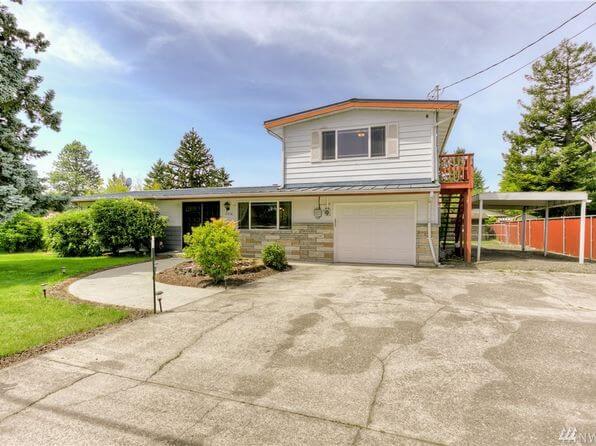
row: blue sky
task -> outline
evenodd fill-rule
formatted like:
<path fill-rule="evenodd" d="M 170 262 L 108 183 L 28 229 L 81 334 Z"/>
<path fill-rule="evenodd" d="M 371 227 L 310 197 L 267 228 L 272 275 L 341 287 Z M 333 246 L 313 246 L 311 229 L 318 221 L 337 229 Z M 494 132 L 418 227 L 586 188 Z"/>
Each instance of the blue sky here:
<path fill-rule="evenodd" d="M 194 126 L 214 153 L 217 165 L 227 168 L 236 186 L 272 184 L 280 181 L 280 143 L 263 130 L 263 120 L 353 97 L 378 98 L 423 98 L 436 83 L 444 85 L 484 67 L 524 46 L 589 4 L 585 2 L 402 2 L 284 3 L 114 2 L 26 2 L 24 6 L 12 5 L 21 25 L 32 31 L 43 31 L 53 44 L 41 58 L 40 73 L 46 78 L 42 87 L 56 90 L 55 107 L 63 112 L 62 130 L 58 133 L 42 129 L 35 146 L 53 152 L 35 163 L 42 176 L 48 172 L 60 147 L 76 138 L 88 146 L 104 177 L 121 170 L 136 182 L 141 181 L 156 158 L 170 159 L 183 133 Z M 501 134 L 516 127 L 528 68 L 464 103 L 447 148 L 462 146 L 476 154 L 476 163 L 483 171 L 491 190 L 497 190 L 505 146 Z M 508 63 L 446 91 L 444 99 L 459 99 L 529 61 L 596 20 L 596 7 Z M 595 40 L 594 27 L 576 40 Z"/>

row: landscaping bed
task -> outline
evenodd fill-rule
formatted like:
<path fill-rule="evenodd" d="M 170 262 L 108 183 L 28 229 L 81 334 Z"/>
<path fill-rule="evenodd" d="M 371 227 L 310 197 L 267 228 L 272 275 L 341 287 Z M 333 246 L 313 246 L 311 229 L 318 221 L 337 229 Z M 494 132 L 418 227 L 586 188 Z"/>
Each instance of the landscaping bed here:
<path fill-rule="evenodd" d="M 212 278 L 204 274 L 200 266 L 193 261 L 189 260 L 156 274 L 156 280 L 162 283 L 183 286 L 203 288 L 208 286 L 221 285 L 213 282 Z M 226 286 L 238 286 L 279 272 L 264 265 L 260 259 L 242 258 L 234 262 L 234 272 L 226 278 Z"/>

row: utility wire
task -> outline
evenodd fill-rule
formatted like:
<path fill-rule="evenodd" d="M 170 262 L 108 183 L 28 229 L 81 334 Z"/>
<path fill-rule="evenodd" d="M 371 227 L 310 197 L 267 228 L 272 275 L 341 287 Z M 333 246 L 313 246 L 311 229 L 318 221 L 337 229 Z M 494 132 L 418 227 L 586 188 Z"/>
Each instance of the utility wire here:
<path fill-rule="evenodd" d="M 513 75 L 545 56 L 555 49 L 559 45 L 553 47 L 546 52 L 520 67 L 513 71 L 503 76 L 486 86 L 466 96 L 459 101 L 461 102 L 491 87 L 509 77 Z M 587 31 L 595 25 L 596 25 L 596 22 L 593 23 L 579 32 L 572 36 L 566 39 L 571 40 Z"/>
<path fill-rule="evenodd" d="M 440 93 L 443 93 L 446 89 L 472 78 L 489 70 L 518 55 L 522 52 L 539 42 L 556 31 L 564 26 L 568 23 L 587 11 L 595 5 L 596 1 L 594 1 L 588 6 L 579 12 L 562 23 L 558 26 L 522 48 L 516 52 L 481 70 L 475 73 L 465 77 L 442 88 Z"/>

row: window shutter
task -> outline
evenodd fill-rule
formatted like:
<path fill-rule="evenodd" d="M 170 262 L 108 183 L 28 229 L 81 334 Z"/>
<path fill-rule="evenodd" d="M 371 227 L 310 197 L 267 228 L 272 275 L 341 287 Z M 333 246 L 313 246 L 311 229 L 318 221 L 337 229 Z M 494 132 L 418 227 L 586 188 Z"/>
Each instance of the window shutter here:
<path fill-rule="evenodd" d="M 322 157 L 321 139 L 321 135 L 319 131 L 313 131 L 311 137 L 311 161 L 313 162 L 317 161 L 321 161 Z"/>
<path fill-rule="evenodd" d="M 398 123 L 392 123 L 387 125 L 386 148 L 386 152 L 388 157 L 395 157 L 399 156 L 399 132 Z"/>

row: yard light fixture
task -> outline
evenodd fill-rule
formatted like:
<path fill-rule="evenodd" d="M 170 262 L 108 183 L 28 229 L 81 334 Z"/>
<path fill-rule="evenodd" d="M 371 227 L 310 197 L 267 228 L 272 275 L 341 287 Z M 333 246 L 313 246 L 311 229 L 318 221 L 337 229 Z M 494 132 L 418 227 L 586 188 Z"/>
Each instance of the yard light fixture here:
<path fill-rule="evenodd" d="M 47 298 L 47 283 L 42 283 L 41 286 L 42 286 L 42 290 L 44 298 Z"/>
<path fill-rule="evenodd" d="M 159 306 L 160 312 L 163 312 L 162 305 L 162 300 L 161 295 L 163 294 L 163 291 L 157 291 L 156 294 L 156 296 L 160 296 L 161 297 L 158 297 Z"/>
<path fill-rule="evenodd" d="M 66 270 L 65 266 L 62 266 L 61 269 L 61 271 L 63 275 L 66 274 Z"/>

